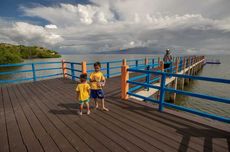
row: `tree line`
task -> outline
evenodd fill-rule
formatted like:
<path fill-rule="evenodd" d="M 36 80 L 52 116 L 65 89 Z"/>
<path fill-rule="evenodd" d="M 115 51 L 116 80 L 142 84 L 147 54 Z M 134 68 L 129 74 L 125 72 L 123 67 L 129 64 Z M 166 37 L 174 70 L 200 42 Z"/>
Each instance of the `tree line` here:
<path fill-rule="evenodd" d="M 58 58 L 62 56 L 57 52 L 53 50 L 49 50 L 49 49 L 43 47 L 33 46 L 15 45 L 3 43 L 0 43 L 0 64 L 4 64 L 17 63 L 23 62 L 24 59 L 41 58 Z"/>

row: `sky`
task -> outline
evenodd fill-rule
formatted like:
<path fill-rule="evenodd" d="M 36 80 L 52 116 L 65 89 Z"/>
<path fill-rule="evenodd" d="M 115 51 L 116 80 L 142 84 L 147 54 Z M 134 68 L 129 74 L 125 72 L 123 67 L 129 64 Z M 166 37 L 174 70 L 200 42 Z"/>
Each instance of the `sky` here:
<path fill-rule="evenodd" d="M 230 54 L 230 0 L 192 0 L 188 1 L 184 0 L 85 0 L 0 0 L 0 42 L 27 45 L 37 45 L 57 50 L 62 53 L 75 52 L 73 53 L 96 52 L 116 50 L 131 48 L 147 48 L 153 50 L 164 50 L 168 48 L 188 54 Z"/>

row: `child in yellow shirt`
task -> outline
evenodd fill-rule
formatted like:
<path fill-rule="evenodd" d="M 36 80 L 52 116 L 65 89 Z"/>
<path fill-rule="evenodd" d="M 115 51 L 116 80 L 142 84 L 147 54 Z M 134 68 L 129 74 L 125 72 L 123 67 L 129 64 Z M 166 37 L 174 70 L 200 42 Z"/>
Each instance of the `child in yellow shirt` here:
<path fill-rule="evenodd" d="M 109 111 L 105 106 L 104 101 L 104 96 L 103 87 L 105 84 L 105 78 L 103 74 L 100 70 L 101 69 L 101 65 L 100 62 L 96 62 L 95 64 L 94 62 L 94 67 L 95 71 L 90 74 L 90 78 L 91 94 L 91 98 L 93 98 L 95 102 L 95 107 L 97 110 L 98 106 L 97 98 L 101 99 L 102 109 L 102 110 Z"/>
<path fill-rule="evenodd" d="M 82 115 L 83 105 L 86 104 L 87 108 L 87 113 L 89 116 L 90 112 L 89 104 L 90 100 L 90 86 L 87 82 L 87 74 L 81 74 L 80 77 L 80 82 L 77 86 L 76 89 L 77 95 L 80 105 L 80 110 L 79 115 Z"/>

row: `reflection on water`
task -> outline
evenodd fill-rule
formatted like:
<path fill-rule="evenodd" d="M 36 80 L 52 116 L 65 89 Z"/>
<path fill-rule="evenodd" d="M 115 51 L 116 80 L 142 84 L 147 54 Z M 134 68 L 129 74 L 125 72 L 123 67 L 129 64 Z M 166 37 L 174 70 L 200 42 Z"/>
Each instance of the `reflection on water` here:
<path fill-rule="evenodd" d="M 199 98 L 183 96 L 182 95 L 178 95 L 176 101 L 176 105 L 177 104 L 193 108 L 207 112 L 227 117 L 230 117 L 230 105 L 228 104 L 213 101 L 209 100 L 204 100 Z M 200 93 L 229 99 L 230 97 L 230 85 L 228 84 L 216 83 L 206 81 L 202 81 L 194 80 L 195 81 L 190 81 L 189 85 L 185 86 L 184 90 L 196 93 Z M 204 76 L 220 78 L 226 79 L 230 80 L 230 70 L 229 66 L 230 62 L 229 60 L 229 56 L 212 56 L 208 58 L 211 58 L 220 59 L 221 63 L 222 64 L 216 65 L 208 65 L 210 64 L 205 65 L 203 69 L 198 73 L 198 76 Z"/>
<path fill-rule="evenodd" d="M 0 72 L 5 72 L 14 71 L 22 69 L 22 68 L 20 65 L 19 67 L 17 66 L 15 67 L 0 67 Z M 11 74 L 6 74 L 8 75 L 0 75 L 0 79 L 5 79 L 3 80 L 10 79 L 14 79 L 15 77 L 15 76 Z"/>
<path fill-rule="evenodd" d="M 31 78 L 33 77 L 33 73 L 31 72 L 16 72 L 18 73 L 4 75 L 0 75 L 0 80 L 14 80 L 24 78 Z M 32 65 L 30 64 L 28 65 L 19 66 L 11 67 L 1 67 L 0 70 L 2 72 L 20 71 L 25 70 L 32 70 Z M 56 68 L 61 67 L 61 63 L 59 64 L 37 64 L 35 65 L 35 69 L 50 68 Z M 52 70 L 47 71 L 47 70 L 45 71 L 36 71 L 36 75 L 37 77 L 52 74 L 56 73 L 60 73 L 63 71 L 59 70 Z M 39 62 L 37 61 L 33 61 L 28 60 L 24 63 L 31 61 L 29 62 Z M 14 82 L 17 83 L 19 82 Z"/>
<path fill-rule="evenodd" d="M 215 102 L 192 97 L 178 95 L 177 97 L 176 104 L 185 106 L 190 107 L 204 111 L 228 117 L 230 117 L 230 105 L 222 103 Z M 219 97 L 230 98 L 230 86 L 225 84 L 215 83 L 203 81 L 190 81 L 189 85 L 185 86 L 185 90 L 198 93 L 202 93 Z M 61 57 L 67 61 L 81 62 L 82 61 L 92 62 L 99 61 L 108 61 L 120 59 L 125 58 L 129 59 L 140 58 L 144 58 L 145 56 L 152 57 L 158 57 L 154 55 L 137 55 L 133 54 L 127 55 L 121 54 L 94 55 L 64 55 Z M 222 64 L 218 65 L 205 65 L 203 69 L 199 72 L 199 76 L 217 77 L 219 78 L 230 79 L 230 61 L 228 60 L 230 56 L 211 56 L 208 58 L 220 59 Z M 32 73 L 19 73 L 21 74 L 0 76 L 0 79 L 6 79 L 27 78 L 32 77 Z M 59 57 L 58 59 L 39 59 L 25 60 L 25 63 L 33 62 L 62 61 Z M 1 71 L 12 70 L 22 70 L 31 69 L 31 66 L 23 66 L 21 67 L 17 67 L 2 69 L 0 69 Z M 61 72 L 60 70 L 55 70 L 53 71 L 41 71 L 36 74 L 40 75 L 44 75 Z M 59 67 L 62 65 L 56 65 L 50 64 L 52 65 L 41 65 L 35 67 L 37 68 Z M 87 67 L 88 69 L 92 69 L 92 67 Z M 118 68 L 117 71 L 121 71 Z"/>

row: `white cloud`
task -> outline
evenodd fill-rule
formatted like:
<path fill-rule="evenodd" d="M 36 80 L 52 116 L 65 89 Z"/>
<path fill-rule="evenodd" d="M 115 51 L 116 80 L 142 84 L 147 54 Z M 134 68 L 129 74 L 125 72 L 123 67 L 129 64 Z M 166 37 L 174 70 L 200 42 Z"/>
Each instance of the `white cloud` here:
<path fill-rule="evenodd" d="M 52 24 L 48 24 L 50 25 L 46 25 L 45 28 L 50 29 L 57 29 L 57 26 Z"/>
<path fill-rule="evenodd" d="M 0 34 L 1 33 L 6 36 L 11 40 L 20 44 L 33 45 L 52 46 L 58 43 L 63 41 L 63 38 L 59 35 L 51 32 L 44 27 L 23 22 L 16 22 L 12 24 L 7 26 L 4 30 L 0 30 Z M 54 26 L 50 26 L 53 28 L 54 28 Z"/>
<path fill-rule="evenodd" d="M 5 28 L 9 31 L 4 33 L 9 39 L 18 43 L 37 43 L 43 45 L 50 45 L 66 49 L 82 51 L 90 51 L 113 50 L 121 48 L 138 47 L 161 48 L 170 48 L 193 50 L 207 49 L 226 50 L 230 50 L 230 44 L 225 42 L 230 41 L 230 13 L 228 9 L 229 0 L 208 0 L 204 1 L 196 0 L 191 1 L 177 0 L 166 0 L 162 1 L 156 0 L 91 0 L 92 4 L 83 5 L 81 4 L 63 4 L 52 6 L 39 6 L 31 8 L 22 7 L 24 15 L 32 17 L 39 17 L 48 21 L 50 23 L 44 27 L 23 22 L 17 22 Z"/>

